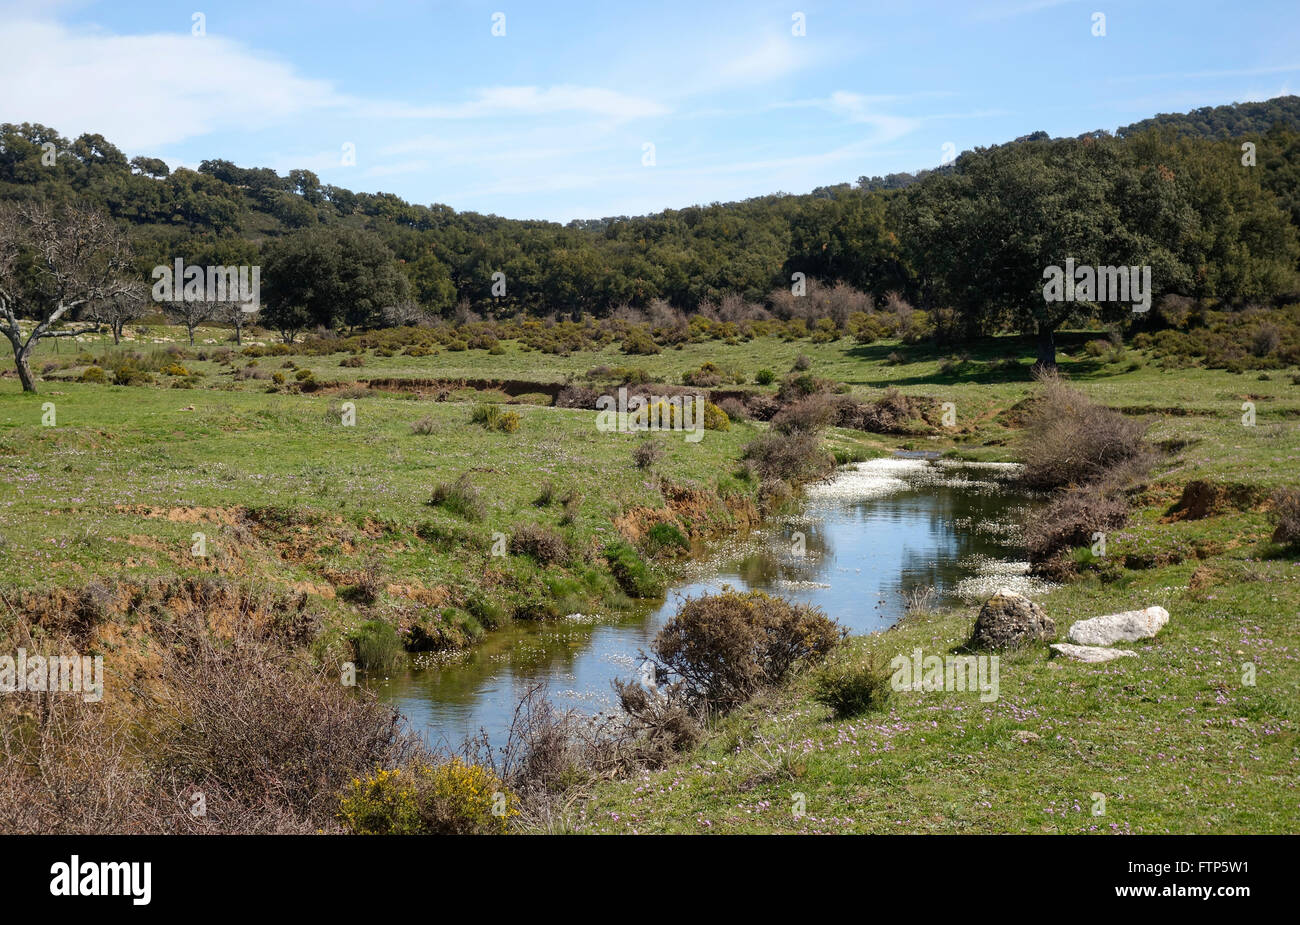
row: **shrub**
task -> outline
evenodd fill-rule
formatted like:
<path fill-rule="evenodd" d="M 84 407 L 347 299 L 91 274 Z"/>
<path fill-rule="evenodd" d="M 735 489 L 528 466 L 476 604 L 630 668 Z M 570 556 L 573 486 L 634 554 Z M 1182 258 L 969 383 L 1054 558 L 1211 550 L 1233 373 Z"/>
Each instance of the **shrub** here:
<path fill-rule="evenodd" d="M 823 447 L 820 439 L 814 432 L 800 431 L 787 434 L 775 433 L 762 434 L 744 448 L 744 458 L 752 462 L 763 482 L 780 480 L 796 484 L 818 480 L 832 474 L 836 464 L 833 456 Z"/>
<path fill-rule="evenodd" d="M 566 385 L 557 394 L 554 404 L 559 408 L 575 408 L 587 410 L 595 409 L 599 394 L 593 389 L 577 385 Z"/>
<path fill-rule="evenodd" d="M 821 659 L 844 638 L 844 631 L 815 607 L 796 604 L 758 592 L 727 591 L 688 600 L 673 618 L 662 628 L 651 646 L 655 661 L 668 675 L 678 677 L 689 700 L 702 712 L 725 712 L 740 705 L 763 689 L 780 684 L 801 660 Z"/>
<path fill-rule="evenodd" d="M 683 374 L 682 381 L 684 385 L 697 387 L 708 388 L 720 385 L 724 380 L 724 374 L 712 361 L 706 361 L 696 370 Z"/>
<path fill-rule="evenodd" d="M 1264 322 L 1256 329 L 1251 342 L 1251 351 L 1254 356 L 1264 358 L 1276 353 L 1282 342 L 1281 331 L 1277 325 L 1271 322 Z"/>
<path fill-rule="evenodd" d="M 824 394 L 814 394 L 786 406 L 772 418 L 772 428 L 782 434 L 815 433 L 825 427 L 836 423 L 839 412 L 838 404 L 830 397 Z"/>
<path fill-rule="evenodd" d="M 571 489 L 565 496 L 563 500 L 564 508 L 560 520 L 561 525 L 570 525 L 575 522 L 580 511 L 582 498 L 581 494 Z"/>
<path fill-rule="evenodd" d="M 338 797 L 350 780 L 372 767 L 404 765 L 422 751 L 416 738 L 404 732 L 400 716 L 365 691 L 346 687 L 265 633 L 269 628 L 237 610 L 215 621 L 215 611 L 192 614 L 162 604 L 175 588 L 158 597 L 147 596 L 139 606 L 167 613 L 167 619 L 154 621 L 159 640 L 151 670 L 146 716 L 131 716 L 131 698 L 122 698 L 110 713 L 77 697 L 48 701 L 46 719 L 18 744 L 8 715 L 0 727 L 7 748 L 0 748 L 0 829 L 38 834 L 308 833 L 337 830 Z M 205 793 L 207 813 L 193 817 L 188 796 L 196 789 Z M 147 721 L 147 744 L 132 730 Z M 218 606 L 204 587 L 204 607 Z M 207 627 L 221 621 L 220 636 Z"/>
<path fill-rule="evenodd" d="M 793 363 L 792 369 L 799 371 L 805 371 L 811 368 L 812 361 L 808 356 L 800 354 Z"/>
<path fill-rule="evenodd" d="M 1271 497 L 1272 507 L 1269 513 L 1270 521 L 1276 526 L 1271 541 L 1288 546 L 1300 545 L 1300 490 L 1282 488 L 1275 490 Z"/>
<path fill-rule="evenodd" d="M 648 469 L 662 458 L 664 454 L 663 445 L 659 441 L 647 438 L 638 443 L 632 454 L 635 465 L 640 469 Z"/>
<path fill-rule="evenodd" d="M 756 384 L 765 386 L 770 384 L 775 381 L 776 375 L 771 369 L 764 368 L 759 370 L 754 376 Z"/>
<path fill-rule="evenodd" d="M 1047 489 L 1083 484 L 1100 479 L 1122 465 L 1135 472 L 1146 468 L 1148 452 L 1143 439 L 1146 427 L 1142 422 L 1126 418 L 1118 412 L 1094 403 L 1082 393 L 1066 385 L 1053 374 L 1038 375 L 1041 392 L 1028 416 L 1024 439 L 1025 467 L 1021 478 L 1030 488 Z"/>
<path fill-rule="evenodd" d="M 742 421 L 750 416 L 744 404 L 740 399 L 729 397 L 723 399 L 718 403 L 718 407 L 726 414 L 730 421 Z"/>
<path fill-rule="evenodd" d="M 933 403 L 931 399 L 907 395 L 891 387 L 875 403 L 855 409 L 851 415 L 841 414 L 840 424 L 873 433 L 902 434 L 910 432 L 909 422 L 923 421 L 926 411 Z"/>
<path fill-rule="evenodd" d="M 411 431 L 413 435 L 429 435 L 434 434 L 437 430 L 437 426 L 432 417 L 426 415 L 411 424 Z"/>
<path fill-rule="evenodd" d="M 621 539 L 612 541 L 606 545 L 603 551 L 611 572 L 622 589 L 630 596 L 636 598 L 648 598 L 657 596 L 662 591 L 662 584 L 629 543 Z"/>
<path fill-rule="evenodd" d="M 515 433 L 518 429 L 522 418 L 517 412 L 504 409 L 498 404 L 484 402 L 476 405 L 472 412 L 471 422 L 480 424 L 489 430 L 505 433 Z"/>
<path fill-rule="evenodd" d="M 107 382 L 107 377 L 103 369 L 98 366 L 92 366 L 86 368 L 79 377 L 81 381 L 89 383 L 102 384 Z"/>
<path fill-rule="evenodd" d="M 518 815 L 517 800 L 496 775 L 481 765 L 468 764 L 455 757 L 434 766 L 419 761 L 408 767 L 389 770 L 378 769 L 372 774 L 353 779 L 340 800 L 339 820 L 353 834 L 405 835 L 426 834 L 463 835 L 505 834 L 509 829 L 511 819 Z"/>
<path fill-rule="evenodd" d="M 864 663 L 854 663 L 846 659 L 833 659 L 817 672 L 813 680 L 813 699 L 831 708 L 837 718 L 848 718 L 874 710 L 883 709 L 892 693 L 889 668 L 877 665 L 873 655 Z"/>
<path fill-rule="evenodd" d="M 625 355 L 654 355 L 660 353 L 660 348 L 646 332 L 639 328 L 628 333 L 622 343 L 622 350 Z"/>
<path fill-rule="evenodd" d="M 664 522 L 655 524 L 647 531 L 646 540 L 646 547 L 653 555 L 666 551 L 689 551 L 690 545 L 688 538 L 676 525 Z"/>
<path fill-rule="evenodd" d="M 1112 531 L 1124 526 L 1128 517 L 1128 504 L 1119 492 L 1092 485 L 1067 491 L 1030 515 L 1026 527 L 1025 539 L 1029 560 L 1037 573 L 1061 578 L 1063 566 L 1068 572 L 1068 565 L 1058 555 L 1075 547 L 1092 545 L 1094 533 Z"/>
<path fill-rule="evenodd" d="M 729 431 L 731 422 L 729 416 L 717 405 L 710 402 L 704 402 L 704 408 L 703 421 L 704 429 L 718 431 Z"/>
<path fill-rule="evenodd" d="M 472 521 L 482 520 L 486 513 L 486 506 L 478 489 L 473 485 L 468 473 L 460 475 L 455 483 L 440 483 L 436 485 L 428 502 L 429 506 L 436 506 Z"/>
<path fill-rule="evenodd" d="M 367 670 L 381 672 L 389 671 L 399 665 L 403 649 L 396 629 L 388 622 L 381 620 L 369 620 L 357 627 L 350 636 L 358 666 Z"/>
<path fill-rule="evenodd" d="M 352 355 L 341 360 L 339 365 L 342 367 L 353 368 L 359 368 L 364 366 L 364 358 L 359 355 Z"/>
<path fill-rule="evenodd" d="M 571 557 L 567 542 L 562 535 L 539 524 L 525 524 L 515 528 L 509 542 L 509 549 L 512 554 L 526 555 L 546 566 L 555 565 L 566 561 Z"/>
<path fill-rule="evenodd" d="M 154 382 L 154 378 L 151 373 L 138 367 L 133 361 L 129 361 L 115 368 L 114 373 L 114 384 L 126 386 L 149 384 Z"/>

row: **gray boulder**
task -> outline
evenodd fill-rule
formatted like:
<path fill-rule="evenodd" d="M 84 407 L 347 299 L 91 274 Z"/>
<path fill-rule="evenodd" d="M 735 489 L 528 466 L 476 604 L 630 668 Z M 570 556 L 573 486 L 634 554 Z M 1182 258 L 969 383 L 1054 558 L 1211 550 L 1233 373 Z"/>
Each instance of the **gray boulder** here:
<path fill-rule="evenodd" d="M 1130 642 L 1153 637 L 1169 620 L 1169 613 L 1163 607 L 1154 606 L 1144 609 L 1100 616 L 1075 622 L 1070 628 L 1068 637 L 1072 643 L 1089 646 L 1108 646 L 1118 642 Z"/>
<path fill-rule="evenodd" d="M 1052 638 L 1056 631 L 1054 622 L 1046 616 L 1043 608 L 1020 593 L 1007 589 L 1001 589 L 982 606 L 977 618 L 971 640 L 971 645 L 978 648 L 998 649 L 1015 647 L 1033 642 Z"/>
<path fill-rule="evenodd" d="M 1077 661 L 1093 663 L 1106 662 L 1125 656 L 1137 656 L 1136 652 L 1130 650 L 1059 643 L 1050 645 L 1053 655 L 1060 655 Z"/>

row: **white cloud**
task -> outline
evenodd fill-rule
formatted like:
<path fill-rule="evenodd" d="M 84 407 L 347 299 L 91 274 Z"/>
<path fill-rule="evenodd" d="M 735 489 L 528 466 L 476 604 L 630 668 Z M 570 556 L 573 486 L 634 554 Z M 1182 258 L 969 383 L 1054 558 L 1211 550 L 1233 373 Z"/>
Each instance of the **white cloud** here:
<path fill-rule="evenodd" d="M 301 77 L 285 64 L 217 36 L 193 36 L 187 33 L 119 36 L 93 32 L 75 32 L 59 24 L 29 21 L 10 21 L 0 27 L 0 86 L 4 86 L 3 117 L 9 121 L 36 121 L 52 126 L 67 136 L 96 131 L 127 150 L 142 150 L 224 130 L 245 130 L 272 125 L 299 113 L 339 104 L 330 82 Z"/>
<path fill-rule="evenodd" d="M 11 21 L 0 25 L 0 86 L 5 87 L 1 115 L 4 120 L 42 122 L 69 136 L 96 131 L 128 151 L 148 150 L 216 132 L 258 130 L 329 111 L 341 116 L 386 119 L 464 120 L 506 117 L 543 117 L 570 112 L 616 122 L 667 114 L 668 108 L 654 101 L 606 89 L 568 85 L 491 87 L 478 90 L 467 102 L 419 105 L 361 98 L 340 92 L 331 81 L 305 77 L 272 56 L 218 36 L 183 33 L 125 36 L 74 30 L 53 22 Z"/>

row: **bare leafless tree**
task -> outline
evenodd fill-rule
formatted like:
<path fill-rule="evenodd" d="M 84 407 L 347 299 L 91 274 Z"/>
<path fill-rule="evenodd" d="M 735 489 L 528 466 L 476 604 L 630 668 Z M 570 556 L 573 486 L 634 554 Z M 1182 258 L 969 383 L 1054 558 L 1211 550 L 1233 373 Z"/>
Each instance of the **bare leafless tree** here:
<path fill-rule="evenodd" d="M 256 311 L 249 311 L 247 303 L 239 302 L 222 302 L 216 304 L 214 318 L 220 322 L 228 324 L 234 329 L 236 344 L 242 346 L 242 334 L 245 327 L 252 323 L 257 316 Z"/>
<path fill-rule="evenodd" d="M 109 299 L 93 303 L 86 314 L 90 319 L 100 324 L 109 326 L 115 346 L 120 343 L 123 327 L 129 322 L 144 316 L 147 303 L 146 288 L 141 281 L 128 288 L 113 294 Z"/>
<path fill-rule="evenodd" d="M 130 265 L 131 252 L 125 236 L 109 216 L 86 204 L 52 207 L 36 203 L 0 204 L 0 327 L 13 348 L 17 372 L 24 391 L 35 392 L 35 379 L 30 368 L 30 355 L 43 337 L 74 336 L 86 330 L 58 327 L 68 314 L 81 307 L 108 302 L 137 284 Z M 25 336 L 19 319 L 34 323 Z"/>
<path fill-rule="evenodd" d="M 173 322 L 183 324 L 186 328 L 190 345 L 194 346 L 194 332 L 198 326 L 215 318 L 226 303 L 194 299 L 185 300 L 181 300 L 163 303 L 163 310 Z"/>

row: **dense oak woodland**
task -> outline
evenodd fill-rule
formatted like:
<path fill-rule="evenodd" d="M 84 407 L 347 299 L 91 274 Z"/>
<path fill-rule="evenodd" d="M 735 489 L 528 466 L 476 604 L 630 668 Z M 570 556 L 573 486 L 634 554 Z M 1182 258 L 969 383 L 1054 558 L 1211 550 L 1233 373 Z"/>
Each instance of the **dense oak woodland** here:
<path fill-rule="evenodd" d="M 419 310 L 433 316 L 608 316 L 620 310 L 665 308 L 743 317 L 767 310 L 783 316 L 810 310 L 788 297 L 792 275 L 852 286 L 880 300 L 893 292 L 920 308 L 946 313 L 950 330 L 965 336 L 1010 329 L 1038 335 L 1045 358 L 1053 331 L 1082 311 L 1117 320 L 1129 307 L 1043 302 L 1043 268 L 1073 256 L 1081 264 L 1152 266 L 1155 295 L 1175 294 L 1237 306 L 1285 299 L 1295 294 L 1300 218 L 1300 98 L 1293 96 L 1153 118 L 1110 132 L 1054 140 L 1040 132 L 997 147 L 964 152 L 952 165 L 928 172 L 871 177 L 801 195 L 774 194 L 744 201 L 568 223 L 514 220 L 324 185 L 312 171 L 245 168 L 217 159 L 171 172 L 159 158 L 127 157 L 99 134 L 69 140 L 42 125 L 0 125 L 0 200 L 97 204 L 127 228 L 142 281 L 152 267 L 182 258 L 189 264 L 263 265 L 264 323 L 287 333 L 317 327 L 354 329 L 409 322 Z M 492 296 L 493 273 L 505 273 L 506 295 Z M 1255 166 L 1243 164 L 1243 140 L 1255 144 Z"/>

